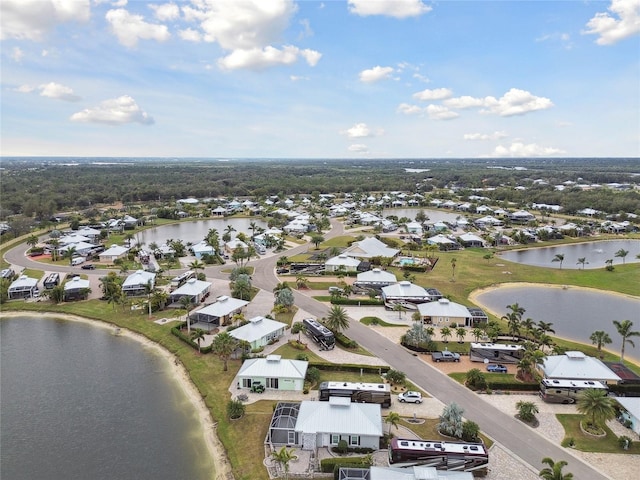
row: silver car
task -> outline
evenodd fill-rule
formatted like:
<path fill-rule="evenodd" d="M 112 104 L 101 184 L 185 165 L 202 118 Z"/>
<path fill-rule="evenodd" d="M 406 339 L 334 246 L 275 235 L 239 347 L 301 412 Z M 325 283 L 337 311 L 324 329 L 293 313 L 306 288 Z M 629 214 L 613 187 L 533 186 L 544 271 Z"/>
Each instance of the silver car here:
<path fill-rule="evenodd" d="M 414 391 L 408 391 L 398 395 L 398 401 L 400 402 L 415 403 L 419 404 L 422 403 L 422 396 L 420 392 Z"/>

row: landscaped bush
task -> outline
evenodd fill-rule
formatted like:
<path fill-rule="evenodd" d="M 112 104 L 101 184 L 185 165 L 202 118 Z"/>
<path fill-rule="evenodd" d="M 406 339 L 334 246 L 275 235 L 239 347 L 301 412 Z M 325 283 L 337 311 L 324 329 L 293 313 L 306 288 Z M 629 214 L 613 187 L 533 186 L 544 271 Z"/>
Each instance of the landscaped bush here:
<path fill-rule="evenodd" d="M 348 371 L 360 373 L 361 371 L 364 373 L 384 374 L 390 370 L 390 366 L 376 366 L 352 364 L 345 364 L 318 362 L 313 362 L 309 362 L 309 368 L 314 367 L 318 368 L 319 370 L 330 371 Z"/>
<path fill-rule="evenodd" d="M 331 296 L 331 304 L 338 305 L 347 305 L 370 306 L 380 306 L 384 305 L 384 301 L 380 300 L 368 298 L 348 298 L 336 296 Z"/>
<path fill-rule="evenodd" d="M 345 335 L 339 332 L 334 332 L 334 336 L 336 340 L 336 342 L 345 348 L 352 349 L 358 348 L 358 344 L 356 341 L 349 338 Z"/>
<path fill-rule="evenodd" d="M 406 374 L 403 372 L 398 371 L 393 369 L 391 369 L 385 374 L 386 380 L 395 385 L 403 385 L 406 381 Z"/>
<path fill-rule="evenodd" d="M 233 399 L 228 402 L 227 407 L 227 414 L 230 419 L 239 419 L 244 415 L 245 411 L 245 405 L 239 400 L 233 400 Z"/>
<path fill-rule="evenodd" d="M 338 444 L 334 449 L 337 453 L 342 454 L 346 454 L 348 450 L 348 444 L 346 440 L 339 440 Z"/>
<path fill-rule="evenodd" d="M 479 369 L 475 368 L 468 371 L 466 375 L 466 386 L 473 390 L 485 390 L 487 387 L 487 382 L 483 373 Z"/>
<path fill-rule="evenodd" d="M 363 468 L 367 468 L 369 465 L 365 457 L 335 457 L 323 459 L 320 463 L 322 473 L 331 473 L 336 472 L 334 478 L 337 478 L 340 467 Z"/>
<path fill-rule="evenodd" d="M 305 343 L 290 339 L 288 342 L 288 344 L 292 346 L 294 348 L 300 350 L 306 350 L 307 346 Z"/>
<path fill-rule="evenodd" d="M 618 437 L 618 443 L 620 447 L 624 450 L 628 450 L 631 446 L 633 442 L 631 438 L 623 435 L 623 436 Z"/>
<path fill-rule="evenodd" d="M 467 420 L 463 423 L 462 428 L 462 440 L 470 442 L 477 442 L 479 437 L 478 437 L 480 430 L 479 425 L 472 421 Z"/>

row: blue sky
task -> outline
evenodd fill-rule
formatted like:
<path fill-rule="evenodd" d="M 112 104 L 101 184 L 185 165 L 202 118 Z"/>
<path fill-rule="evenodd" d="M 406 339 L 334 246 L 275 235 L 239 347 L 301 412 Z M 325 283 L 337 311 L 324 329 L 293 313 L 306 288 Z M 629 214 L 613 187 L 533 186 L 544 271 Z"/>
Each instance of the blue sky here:
<path fill-rule="evenodd" d="M 1 155 L 312 158 L 603 157 L 640 157 L 640 0 L 579 1 L 489 1 L 351 0 L 345 1 L 233 0 L 197 0 L 165 2 L 121 0 L 0 0 L 1 84 Z"/>

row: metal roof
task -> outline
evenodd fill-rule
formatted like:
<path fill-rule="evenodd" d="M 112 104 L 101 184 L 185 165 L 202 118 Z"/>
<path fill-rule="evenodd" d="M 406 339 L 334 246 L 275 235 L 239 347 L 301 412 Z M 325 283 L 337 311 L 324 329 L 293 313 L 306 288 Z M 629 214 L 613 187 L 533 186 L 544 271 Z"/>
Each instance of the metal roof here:
<path fill-rule="evenodd" d="M 282 359 L 277 355 L 271 355 L 265 358 L 257 358 L 245 360 L 238 373 L 239 377 L 281 378 L 304 379 L 308 366 L 308 362 L 299 360 Z"/>
<path fill-rule="evenodd" d="M 171 296 L 182 295 L 194 296 L 205 293 L 208 289 L 209 290 L 212 284 L 211 282 L 201 281 L 194 278 L 191 278 L 180 287 L 172 292 L 171 291 Z"/>
<path fill-rule="evenodd" d="M 420 304 L 418 306 L 418 310 L 422 316 L 440 317 L 461 317 L 466 318 L 472 316 L 466 306 L 453 302 L 452 302 L 445 298 L 441 298 L 437 301 Z"/>
<path fill-rule="evenodd" d="M 296 431 L 306 433 L 334 433 L 350 435 L 383 436 L 383 431 L 380 404 L 358 403 L 351 403 L 343 404 L 332 402 L 302 401 L 295 429 Z"/>
<path fill-rule="evenodd" d="M 549 356 L 543 361 L 542 369 L 546 377 L 560 379 L 619 381 L 620 377 L 607 367 L 603 362 L 596 358 L 587 356 L 584 353 L 576 351 L 569 351 L 562 355 L 557 355 Z"/>
<path fill-rule="evenodd" d="M 232 298 L 233 297 L 222 296 L 214 303 L 194 312 L 194 313 L 212 316 L 215 317 L 224 317 L 235 311 L 240 309 L 249 304 L 248 301 Z"/>
<path fill-rule="evenodd" d="M 259 316 L 250 319 L 248 323 L 240 327 L 229 332 L 230 335 L 239 340 L 244 340 L 250 342 L 250 343 L 265 337 L 280 330 L 284 330 L 287 326 L 287 324 Z"/>

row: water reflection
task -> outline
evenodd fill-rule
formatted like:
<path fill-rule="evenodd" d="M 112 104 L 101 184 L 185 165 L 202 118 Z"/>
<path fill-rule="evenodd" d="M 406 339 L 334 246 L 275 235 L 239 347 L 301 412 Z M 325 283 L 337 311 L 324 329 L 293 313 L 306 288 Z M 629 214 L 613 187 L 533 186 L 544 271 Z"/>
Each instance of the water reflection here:
<path fill-rule="evenodd" d="M 616 252 L 623 250 L 629 252 L 624 259 L 624 263 L 640 262 L 636 256 L 640 253 L 640 240 L 613 240 L 589 242 L 557 246 L 508 251 L 499 253 L 500 257 L 510 261 L 527 265 L 560 268 L 560 263 L 552 261 L 558 255 L 565 255 L 561 268 L 566 269 L 582 269 L 583 265 L 578 263 L 578 259 L 584 258 L 586 262 L 584 266 L 585 269 L 604 268 L 608 259 L 613 259 L 613 266 L 623 263 L 623 259 L 615 256 Z"/>
<path fill-rule="evenodd" d="M 500 317 L 508 313 L 507 305 L 517 303 L 526 310 L 522 318 L 530 318 L 537 322 L 541 321 L 553 323 L 553 327 L 558 336 L 584 343 L 591 344 L 589 337 L 595 330 L 602 330 L 608 333 L 613 342 L 606 347 L 613 352 L 620 352 L 621 344 L 620 337 L 612 321 L 629 319 L 634 322 L 634 330 L 640 331 L 640 298 L 620 295 L 568 286 L 565 290 L 562 286 L 555 287 L 531 285 L 506 285 L 495 289 L 478 294 L 475 299 L 476 303 Z M 635 342 L 636 347 L 626 344 L 625 356 L 640 362 L 640 342 Z"/>
<path fill-rule="evenodd" d="M 209 219 L 197 221 L 184 222 L 152 228 L 143 231 L 136 235 L 140 241 L 147 245 L 154 242 L 159 245 L 163 244 L 169 239 L 177 240 L 181 239 L 185 244 L 189 242 L 193 243 L 197 243 L 204 239 L 210 229 L 217 229 L 220 239 L 229 226 L 231 226 L 236 230 L 230 234 L 233 239 L 238 233 L 242 232 L 249 236 L 253 233 L 250 228 L 252 222 L 261 228 L 268 229 L 267 222 L 261 219 L 253 218 L 236 218 L 222 219 Z"/>

